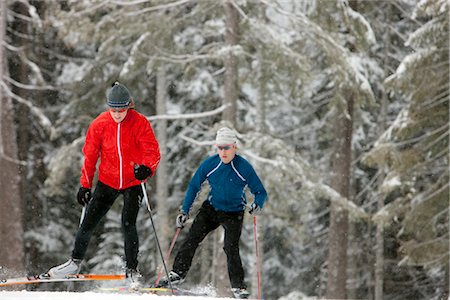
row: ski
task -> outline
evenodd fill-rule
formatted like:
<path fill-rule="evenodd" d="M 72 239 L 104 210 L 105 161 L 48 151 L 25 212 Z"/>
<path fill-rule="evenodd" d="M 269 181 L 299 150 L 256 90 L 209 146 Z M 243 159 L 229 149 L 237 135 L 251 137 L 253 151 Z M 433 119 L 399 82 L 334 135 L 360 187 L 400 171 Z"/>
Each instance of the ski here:
<path fill-rule="evenodd" d="M 38 275 L 14 278 L 4 279 L 0 279 L 0 287 L 6 286 L 28 284 L 35 284 L 55 282 L 61 282 L 84 281 L 100 281 L 117 280 L 121 280 L 125 279 L 125 275 L 121 274 L 79 274 L 67 275 L 63 278 L 52 278 L 46 273 Z"/>
<path fill-rule="evenodd" d="M 164 295 L 187 296 L 210 296 L 204 292 L 197 292 L 184 289 L 176 287 L 172 288 L 158 287 L 142 287 L 137 289 L 126 287 L 101 287 L 95 290 L 101 292 L 125 293 L 147 293 Z"/>

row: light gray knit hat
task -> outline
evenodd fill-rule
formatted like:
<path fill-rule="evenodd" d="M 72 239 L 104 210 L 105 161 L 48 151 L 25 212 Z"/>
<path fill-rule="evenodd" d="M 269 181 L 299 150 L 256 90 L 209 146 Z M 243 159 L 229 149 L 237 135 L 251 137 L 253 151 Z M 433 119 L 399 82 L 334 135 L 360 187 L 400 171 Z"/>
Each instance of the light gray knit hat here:
<path fill-rule="evenodd" d="M 217 131 L 216 138 L 216 144 L 218 145 L 233 144 L 237 143 L 237 137 L 235 131 L 227 127 L 222 127 Z"/>

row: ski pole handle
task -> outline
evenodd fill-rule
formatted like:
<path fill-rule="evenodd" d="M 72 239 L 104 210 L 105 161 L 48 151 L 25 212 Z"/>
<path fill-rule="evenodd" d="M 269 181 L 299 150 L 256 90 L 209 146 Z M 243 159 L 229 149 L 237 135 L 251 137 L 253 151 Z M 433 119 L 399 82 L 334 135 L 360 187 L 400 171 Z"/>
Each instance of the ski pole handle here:
<path fill-rule="evenodd" d="M 81 227 L 81 225 L 84 219 L 86 212 L 86 205 L 84 205 L 81 212 L 79 227 Z"/>
<path fill-rule="evenodd" d="M 143 192 L 144 200 L 145 203 L 150 214 L 152 214 L 152 212 L 149 202 L 147 194 L 145 187 L 145 185 L 144 181 L 141 181 L 141 187 Z"/>

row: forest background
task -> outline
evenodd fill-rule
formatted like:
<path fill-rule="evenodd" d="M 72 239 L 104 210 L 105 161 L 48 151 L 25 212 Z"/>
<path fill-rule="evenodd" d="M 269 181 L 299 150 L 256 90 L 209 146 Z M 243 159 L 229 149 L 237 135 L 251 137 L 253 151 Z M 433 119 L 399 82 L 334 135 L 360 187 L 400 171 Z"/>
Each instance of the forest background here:
<path fill-rule="evenodd" d="M 81 149 L 88 124 L 105 109 L 106 92 L 116 79 L 130 88 L 139 111 L 148 117 L 160 143 L 162 158 L 157 174 L 147 185 L 161 247 L 166 250 L 175 232 L 174 220 L 189 180 L 200 162 L 215 151 L 213 145 L 215 131 L 224 124 L 237 129 L 241 154 L 252 162 L 270 194 L 262 215 L 257 216 L 264 299 L 276 299 L 289 294 L 336 298 L 383 299 L 447 299 L 449 291 L 449 6 L 446 0 L 345 1 L 341 0 L 108 0 L 58 1 L 0 0 L 0 162 L 0 272 L 5 276 L 39 273 L 68 259 L 81 213 L 75 199 L 82 161 Z M 121 272 L 123 251 L 120 223 L 121 203 L 119 199 L 102 223 L 91 243 L 83 272 Z M 221 242 L 221 230 L 202 243 L 188 278 L 187 285 L 212 285 L 226 295 L 228 282 Z M 147 279 L 154 278 L 160 262 L 148 214 L 143 207 L 139 216 L 140 246 L 140 268 Z M 256 264 L 252 218 L 246 216 L 241 249 L 250 288 L 255 295 Z M 174 254 L 187 234 L 184 228 L 175 245 Z M 205 191 L 201 192 L 197 205 L 205 199 Z"/>

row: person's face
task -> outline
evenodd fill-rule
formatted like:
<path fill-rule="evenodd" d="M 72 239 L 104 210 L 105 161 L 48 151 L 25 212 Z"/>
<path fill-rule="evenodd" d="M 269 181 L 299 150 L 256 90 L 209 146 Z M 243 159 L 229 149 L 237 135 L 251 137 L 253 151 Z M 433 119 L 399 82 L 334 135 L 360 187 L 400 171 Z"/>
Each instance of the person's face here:
<path fill-rule="evenodd" d="M 237 149 L 237 148 L 236 144 L 225 144 L 223 145 L 216 145 L 219 156 L 221 160 L 224 164 L 227 164 L 231 162 L 235 156 Z"/>
<path fill-rule="evenodd" d="M 116 123 L 119 123 L 123 121 L 127 114 L 128 110 L 128 108 L 110 108 L 109 111 L 111 115 L 111 116 Z"/>

